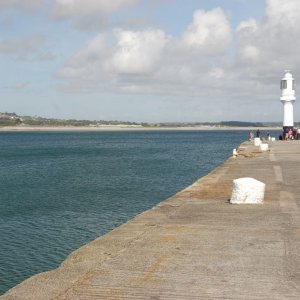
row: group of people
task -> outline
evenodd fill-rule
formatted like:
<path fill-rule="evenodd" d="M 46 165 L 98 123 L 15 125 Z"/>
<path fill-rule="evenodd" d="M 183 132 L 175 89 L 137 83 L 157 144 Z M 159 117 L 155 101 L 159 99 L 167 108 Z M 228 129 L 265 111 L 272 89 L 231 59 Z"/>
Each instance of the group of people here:
<path fill-rule="evenodd" d="M 295 130 L 290 129 L 289 130 L 279 135 L 279 140 L 291 140 L 300 139 L 300 130 L 294 129 Z M 254 136 L 254 134 L 253 130 L 249 132 L 249 139 L 250 141 L 254 139 L 254 137 L 261 138 L 261 133 L 259 129 L 257 129 Z M 266 137 L 262 137 L 263 140 L 270 140 L 271 138 L 270 134 L 268 131 Z"/>
<path fill-rule="evenodd" d="M 254 135 L 253 131 L 250 131 L 249 134 L 249 139 L 250 141 L 254 139 Z M 261 137 L 261 133 L 259 129 L 257 129 L 256 134 L 255 132 L 256 138 L 260 138 Z M 268 140 L 270 140 L 271 137 L 269 132 L 268 131 L 266 138 Z M 265 139 L 264 137 L 263 139 Z"/>
<path fill-rule="evenodd" d="M 283 133 L 283 134 L 279 136 L 279 140 L 286 140 L 284 141 L 290 140 L 299 139 L 299 137 L 300 137 L 298 132 L 295 128 L 295 130 L 289 129 L 288 131 Z"/>

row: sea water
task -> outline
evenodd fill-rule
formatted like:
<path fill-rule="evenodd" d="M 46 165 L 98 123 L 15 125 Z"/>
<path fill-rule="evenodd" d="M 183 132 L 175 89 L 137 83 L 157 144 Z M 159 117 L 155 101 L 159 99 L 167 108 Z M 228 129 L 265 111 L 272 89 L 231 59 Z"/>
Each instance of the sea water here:
<path fill-rule="evenodd" d="M 113 229 L 139 213 L 148 209 L 202 177 L 226 160 L 240 143 L 248 138 L 246 131 L 131 131 L 129 132 L 22 132 L 0 133 L 0 294 L 34 274 L 56 268 L 70 252 Z"/>

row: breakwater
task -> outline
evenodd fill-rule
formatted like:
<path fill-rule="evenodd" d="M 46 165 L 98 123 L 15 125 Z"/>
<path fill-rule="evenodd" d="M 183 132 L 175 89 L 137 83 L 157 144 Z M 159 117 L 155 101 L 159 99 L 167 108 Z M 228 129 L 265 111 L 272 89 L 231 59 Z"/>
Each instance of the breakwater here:
<path fill-rule="evenodd" d="M 229 159 L 222 165 L 187 188 L 112 231 L 70 254 L 58 269 L 37 275 L 25 281 L 4 295 L 0 299 L 214 299 L 270 299 L 299 299 L 299 266 L 300 223 L 299 202 L 300 189 L 298 172 L 300 165 L 300 141 L 272 142 L 270 152 L 259 153 L 255 147 L 247 143 L 243 144 L 243 150 L 236 159 Z M 255 178 L 266 183 L 265 203 L 261 205 L 229 205 L 232 179 L 246 176 Z"/>

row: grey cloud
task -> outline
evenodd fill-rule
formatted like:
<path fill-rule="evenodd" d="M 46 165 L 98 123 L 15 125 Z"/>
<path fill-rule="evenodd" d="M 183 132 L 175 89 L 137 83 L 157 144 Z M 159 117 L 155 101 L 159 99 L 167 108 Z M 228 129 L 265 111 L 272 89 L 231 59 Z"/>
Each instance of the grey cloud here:
<path fill-rule="evenodd" d="M 34 10 L 40 8 L 43 4 L 43 0 L 0 0 L 0 10 L 3 9 L 10 8 L 26 10 Z"/>
<path fill-rule="evenodd" d="M 30 58 L 34 56 L 44 41 L 44 36 L 41 34 L 38 34 L 28 37 L 14 38 L 3 40 L 0 41 L 0 53 L 8 55 L 12 55 L 16 57 L 17 59 L 21 60 L 25 60 Z"/>
<path fill-rule="evenodd" d="M 136 4 L 139 0 L 116 0 L 112 1 L 102 0 L 72 0 L 74 1 L 66 0 L 55 0 L 52 12 L 52 16 L 56 18 L 81 17 L 81 16 L 94 15 L 95 13 L 104 14 L 109 14 L 113 12 L 117 11 L 125 7 L 131 6 Z"/>
<path fill-rule="evenodd" d="M 147 3 L 151 5 L 160 5 L 158 6 L 163 5 L 170 4 L 170 3 L 174 1 L 172 0 L 146 0 Z"/>
<path fill-rule="evenodd" d="M 135 17 L 128 19 L 115 24 L 115 27 L 121 28 L 132 29 L 140 29 L 149 27 L 153 27 L 154 24 L 159 25 L 162 23 L 156 20 L 145 17 Z"/>
<path fill-rule="evenodd" d="M 101 32 L 105 30 L 109 30 L 115 28 L 138 29 L 154 26 L 152 25 L 158 22 L 157 21 L 144 17 L 134 17 L 115 22 L 103 15 L 99 16 L 100 15 L 90 15 L 92 16 L 87 16 L 79 18 L 74 24 L 76 29 L 82 31 L 90 31 Z"/>
<path fill-rule="evenodd" d="M 112 25 L 108 20 L 108 19 L 103 16 L 96 15 L 94 16 L 83 17 L 81 18 L 76 22 L 75 23 L 75 28 L 82 31 L 101 31 L 112 27 Z"/>

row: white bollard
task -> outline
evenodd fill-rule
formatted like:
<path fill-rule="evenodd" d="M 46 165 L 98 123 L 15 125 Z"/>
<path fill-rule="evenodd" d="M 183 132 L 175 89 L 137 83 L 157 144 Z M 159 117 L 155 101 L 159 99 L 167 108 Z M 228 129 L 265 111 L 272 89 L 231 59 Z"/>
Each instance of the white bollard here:
<path fill-rule="evenodd" d="M 255 146 L 259 146 L 261 143 L 261 139 L 257 137 L 255 138 L 254 139 L 254 144 Z"/>
<path fill-rule="evenodd" d="M 260 147 L 260 151 L 268 151 L 269 149 L 269 145 L 265 143 L 261 143 L 259 147 Z"/>
<path fill-rule="evenodd" d="M 238 155 L 238 153 L 236 149 L 233 149 L 233 157 L 239 156 Z"/>
<path fill-rule="evenodd" d="M 259 204 L 263 203 L 264 196 L 265 190 L 265 184 L 255 179 L 247 177 L 243 178 L 241 178 L 233 180 L 233 186 L 232 193 L 230 201 L 230 203 L 235 204 Z"/>

